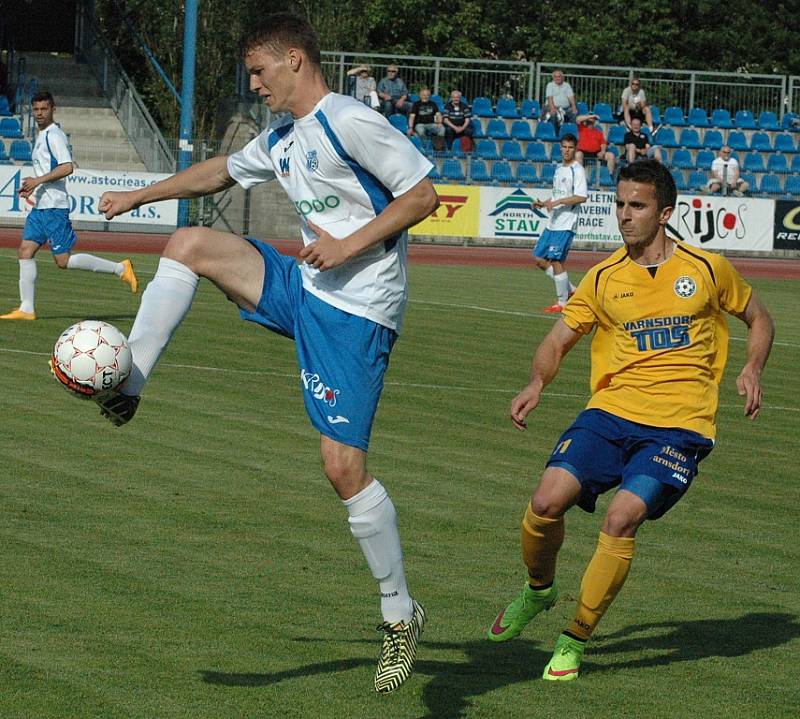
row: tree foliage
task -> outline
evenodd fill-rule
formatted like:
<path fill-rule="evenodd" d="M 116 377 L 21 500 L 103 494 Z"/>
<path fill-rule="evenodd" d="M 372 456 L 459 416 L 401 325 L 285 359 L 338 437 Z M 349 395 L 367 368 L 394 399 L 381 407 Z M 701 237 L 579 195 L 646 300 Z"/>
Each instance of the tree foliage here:
<path fill-rule="evenodd" d="M 800 18 L 793 3 L 746 0 L 728 0 L 723 6 L 711 0 L 607 0 L 602 4 L 580 0 L 568 4 L 555 0 L 510 4 L 505 0 L 464 0 L 453 5 L 432 0 L 299 0 L 295 8 L 310 19 L 319 32 L 323 50 L 539 61 L 548 63 L 646 67 L 785 74 L 800 74 Z M 155 117 L 169 135 L 177 135 L 179 106 L 149 64 L 119 12 L 123 5 L 126 19 L 146 43 L 176 87 L 180 87 L 184 4 L 179 0 L 98 0 L 97 6 L 104 28 Z M 195 135 L 210 137 L 217 131 L 216 115 L 222 99 L 234 92 L 238 40 L 254 16 L 286 8 L 268 0 L 200 0 L 195 105 Z"/>

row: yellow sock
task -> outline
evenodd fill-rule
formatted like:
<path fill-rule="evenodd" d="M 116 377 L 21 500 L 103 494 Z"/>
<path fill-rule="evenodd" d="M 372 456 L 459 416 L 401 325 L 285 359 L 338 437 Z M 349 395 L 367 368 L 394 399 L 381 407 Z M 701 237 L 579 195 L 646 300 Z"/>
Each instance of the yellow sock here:
<path fill-rule="evenodd" d="M 624 584 L 629 571 L 634 552 L 635 538 L 613 537 L 600 532 L 597 548 L 583 576 L 578 604 L 574 618 L 567 631 L 579 639 L 587 640 Z"/>
<path fill-rule="evenodd" d="M 521 527 L 521 541 L 523 560 L 528 569 L 530 585 L 534 588 L 551 584 L 554 578 L 557 555 L 564 538 L 564 521 L 563 516 L 556 519 L 544 518 L 539 516 L 534 513 L 529 502 Z"/>

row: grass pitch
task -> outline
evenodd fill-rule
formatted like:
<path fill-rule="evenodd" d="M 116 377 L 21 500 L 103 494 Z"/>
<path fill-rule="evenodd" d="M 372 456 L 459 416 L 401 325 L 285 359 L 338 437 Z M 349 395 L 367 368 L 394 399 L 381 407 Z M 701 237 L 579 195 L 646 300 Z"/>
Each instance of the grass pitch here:
<path fill-rule="evenodd" d="M 517 531 L 525 503 L 555 439 L 587 401 L 588 341 L 576 346 L 522 435 L 507 420 L 509 401 L 526 380 L 532 351 L 553 321 L 537 309 L 552 302 L 552 282 L 530 269 L 411 266 L 411 298 L 404 333 L 395 350 L 372 440 L 370 469 L 388 488 L 398 509 L 411 588 L 430 613 L 414 676 L 396 695 L 376 696 L 371 685 L 378 649 L 378 601 L 373 581 L 347 526 L 346 513 L 320 472 L 317 437 L 304 416 L 292 343 L 236 318 L 235 309 L 203 281 L 193 308 L 153 376 L 134 422 L 118 430 L 101 418 L 93 404 L 72 399 L 49 378 L 45 360 L 61 330 L 78 319 L 103 318 L 128 333 L 139 301 L 114 277 L 59 271 L 40 253 L 36 323 L 0 323 L 0 715 L 1 719 L 333 717 L 395 718 L 612 717 L 797 717 L 800 698 L 796 667 L 800 664 L 800 489 L 796 477 L 800 427 L 798 283 L 754 281 L 778 323 L 777 341 L 764 380 L 766 406 L 757 422 L 746 421 L 733 383 L 744 354 L 745 326 L 732 318 L 731 356 L 721 395 L 718 444 L 686 498 L 662 520 L 642 527 L 630 579 L 587 650 L 583 677 L 573 685 L 551 686 L 538 679 L 558 633 L 570 618 L 583 569 L 594 549 L 607 496 L 594 516 L 572 510 L 558 570 L 563 594 L 555 608 L 537 619 L 518 639 L 500 646 L 483 639 L 487 626 L 523 583 Z M 13 250 L 0 250 L 0 309 L 17 304 L 17 264 Z M 145 283 L 152 275 L 158 258 L 144 255 L 135 261 Z"/>

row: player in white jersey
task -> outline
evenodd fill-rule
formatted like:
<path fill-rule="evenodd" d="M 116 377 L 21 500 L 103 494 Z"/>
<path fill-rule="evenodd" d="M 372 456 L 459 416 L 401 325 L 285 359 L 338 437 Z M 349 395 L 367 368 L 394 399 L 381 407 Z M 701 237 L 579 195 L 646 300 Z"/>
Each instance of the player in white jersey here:
<path fill-rule="evenodd" d="M 588 189 L 586 176 L 583 166 L 575 159 L 577 138 L 568 132 L 561 140 L 562 163 L 558 167 L 554 175 L 552 197 L 544 202 L 536 201 L 536 207 L 544 207 L 551 213 L 546 227 L 533 251 L 534 262 L 555 282 L 557 298 L 556 303 L 543 309 L 547 313 L 559 314 L 576 288 L 570 282 L 564 264 L 577 228 L 581 204 L 588 199 Z"/>
<path fill-rule="evenodd" d="M 228 157 L 213 158 L 139 191 L 104 193 L 100 207 L 108 219 L 143 204 L 170 198 L 197 197 L 239 184 L 245 188 L 275 178 L 289 195 L 299 216 L 303 242 L 300 265 L 263 242 L 205 228 L 180 228 L 169 239 L 153 281 L 147 287 L 129 338 L 135 368 L 119 393 L 100 401 L 102 413 L 118 426 L 133 418 L 142 389 L 157 360 L 190 307 L 199 277 L 207 277 L 239 306 L 241 316 L 294 339 L 300 368 L 300 386 L 308 415 L 320 435 L 324 471 L 348 510 L 350 527 L 380 588 L 384 638 L 374 684 L 378 692 L 392 691 L 410 675 L 425 617 L 423 607 L 411 598 L 407 585 L 394 507 L 384 487 L 369 474 L 366 465 L 368 439 L 390 353 L 401 324 L 406 297 L 406 229 L 429 215 L 439 204 L 427 175 L 431 166 L 404 135 L 392 128 L 385 118 L 353 98 L 333 94 L 323 80 L 317 37 L 307 21 L 284 12 L 266 17 L 244 40 L 243 55 L 252 91 L 259 93 L 273 113 L 286 113 L 240 151 Z"/>
<path fill-rule="evenodd" d="M 81 269 L 95 272 L 115 274 L 128 284 L 135 294 L 139 289 L 130 259 L 119 263 L 88 254 L 71 254 L 77 238 L 69 220 L 70 203 L 65 179 L 74 169 L 67 136 L 54 121 L 55 102 L 50 92 L 40 92 L 32 98 L 32 112 L 39 131 L 32 153 L 34 177 L 24 178 L 18 194 L 32 206 L 27 217 L 18 253 L 20 272 L 19 286 L 21 306 L 0 317 L 5 320 L 36 320 L 34 301 L 37 272 L 35 256 L 43 244 L 49 243 L 53 258 L 60 269 Z"/>

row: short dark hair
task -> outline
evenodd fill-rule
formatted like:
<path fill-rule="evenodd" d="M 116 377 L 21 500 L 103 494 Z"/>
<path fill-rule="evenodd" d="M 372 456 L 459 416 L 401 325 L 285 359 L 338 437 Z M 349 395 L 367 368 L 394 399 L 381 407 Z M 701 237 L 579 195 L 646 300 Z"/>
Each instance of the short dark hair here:
<path fill-rule="evenodd" d="M 577 145 L 577 139 L 575 135 L 571 133 L 566 133 L 561 137 L 560 142 L 566 141 L 575 145 Z"/>
<path fill-rule="evenodd" d="M 319 42 L 316 32 L 306 18 L 287 12 L 280 12 L 265 16 L 245 34 L 240 43 L 241 56 L 244 57 L 258 48 L 263 48 L 274 53 L 280 53 L 292 47 L 301 48 L 311 62 L 317 65 L 321 65 L 321 56 Z"/>
<path fill-rule="evenodd" d="M 54 99 L 52 95 L 49 91 L 40 91 L 33 96 L 31 102 L 33 103 L 38 102 L 42 102 L 46 101 L 50 103 L 54 108 L 55 104 Z"/>
<path fill-rule="evenodd" d="M 677 199 L 677 190 L 674 178 L 668 169 L 659 161 L 652 159 L 645 159 L 628 165 L 622 168 L 619 173 L 618 182 L 625 181 L 637 182 L 654 186 L 658 210 L 662 210 L 666 207 L 675 207 Z"/>

